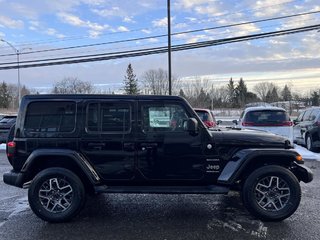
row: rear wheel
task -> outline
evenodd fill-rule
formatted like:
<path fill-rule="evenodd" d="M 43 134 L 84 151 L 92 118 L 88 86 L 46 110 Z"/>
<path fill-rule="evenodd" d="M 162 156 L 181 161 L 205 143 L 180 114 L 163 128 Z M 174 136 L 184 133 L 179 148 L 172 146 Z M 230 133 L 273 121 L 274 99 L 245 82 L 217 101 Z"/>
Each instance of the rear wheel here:
<path fill-rule="evenodd" d="M 262 220 L 271 221 L 280 221 L 292 215 L 299 206 L 301 197 L 301 191 L 299 182 L 293 173 L 287 169 L 283 167 L 275 165 L 270 165 L 259 168 L 251 173 L 244 183 L 242 193 L 242 200 L 247 209 L 255 216 Z"/>
<path fill-rule="evenodd" d="M 31 184 L 28 193 L 28 198 L 30 206 L 34 213 L 43 220 L 50 222 L 64 222 L 69 220 L 78 214 L 84 205 L 85 201 L 85 189 L 79 177 L 69 170 L 62 168 L 49 168 L 42 171 L 36 175 Z"/>
<path fill-rule="evenodd" d="M 308 150 L 313 151 L 316 149 L 314 148 L 312 139 L 310 135 L 307 135 L 306 140 L 306 146 Z"/>

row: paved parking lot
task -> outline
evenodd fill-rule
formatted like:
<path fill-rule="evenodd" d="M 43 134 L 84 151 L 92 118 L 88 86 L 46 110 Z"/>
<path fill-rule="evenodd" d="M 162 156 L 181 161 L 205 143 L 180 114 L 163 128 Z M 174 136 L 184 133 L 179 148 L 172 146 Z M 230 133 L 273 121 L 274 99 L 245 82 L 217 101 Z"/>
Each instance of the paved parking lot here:
<path fill-rule="evenodd" d="M 248 239 L 310 239 L 318 240 L 320 235 L 320 193 L 319 189 L 320 183 L 320 162 L 314 161 L 307 161 L 306 165 L 312 168 L 315 174 L 315 180 L 308 184 L 302 183 L 303 195 L 300 207 L 294 215 L 288 219 L 279 223 L 263 222 L 253 218 L 243 207 L 238 194 L 233 192 L 226 196 L 220 195 L 155 195 L 145 194 L 141 195 L 131 194 L 114 194 L 97 196 L 89 199 L 82 213 L 71 222 L 62 224 L 51 224 L 44 222 L 36 217 L 29 208 L 27 200 L 27 191 L 5 185 L 2 180 L 2 173 L 10 169 L 3 152 L 0 152 L 0 240 L 18 239 L 29 240 L 45 239 L 49 240 L 54 239 L 151 239 Z"/>

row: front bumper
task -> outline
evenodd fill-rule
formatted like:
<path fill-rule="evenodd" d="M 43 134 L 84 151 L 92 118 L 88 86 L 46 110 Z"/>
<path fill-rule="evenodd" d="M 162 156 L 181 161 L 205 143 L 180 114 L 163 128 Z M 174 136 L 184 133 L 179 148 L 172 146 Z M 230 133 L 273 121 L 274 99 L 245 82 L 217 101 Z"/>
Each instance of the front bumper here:
<path fill-rule="evenodd" d="M 9 172 L 7 172 L 3 174 L 3 179 L 4 183 L 21 188 L 23 187 L 23 184 L 24 174 L 19 172 L 16 172 L 12 170 Z"/>
<path fill-rule="evenodd" d="M 313 179 L 313 174 L 311 170 L 307 167 L 306 166 L 295 163 L 294 172 L 298 179 L 306 183 L 311 182 Z"/>

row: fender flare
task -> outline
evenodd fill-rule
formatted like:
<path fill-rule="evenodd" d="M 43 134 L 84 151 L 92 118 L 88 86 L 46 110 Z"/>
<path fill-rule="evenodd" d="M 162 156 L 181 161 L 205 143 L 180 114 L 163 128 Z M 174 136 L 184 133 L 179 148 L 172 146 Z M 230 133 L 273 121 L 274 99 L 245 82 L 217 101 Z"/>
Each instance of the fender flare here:
<path fill-rule="evenodd" d="M 218 178 L 218 183 L 226 185 L 232 185 L 246 168 L 250 163 L 254 162 L 256 158 L 260 156 L 273 158 L 280 157 L 280 159 L 286 158 L 291 160 L 289 161 L 295 162 L 301 164 L 304 162 L 302 161 L 297 162 L 296 157 L 300 155 L 292 149 L 243 149 L 234 154 L 225 166 L 222 171 Z"/>
<path fill-rule="evenodd" d="M 38 149 L 34 151 L 33 151 L 28 158 L 22 168 L 19 175 L 20 175 L 19 180 L 21 186 L 24 183 L 28 173 L 36 164 L 37 159 L 40 157 L 53 156 L 57 156 L 57 157 L 61 156 L 70 158 L 84 173 L 87 177 L 90 182 L 95 185 L 99 183 L 101 179 L 100 178 L 98 174 L 93 167 L 85 157 L 81 154 L 75 151 L 66 149 Z"/>

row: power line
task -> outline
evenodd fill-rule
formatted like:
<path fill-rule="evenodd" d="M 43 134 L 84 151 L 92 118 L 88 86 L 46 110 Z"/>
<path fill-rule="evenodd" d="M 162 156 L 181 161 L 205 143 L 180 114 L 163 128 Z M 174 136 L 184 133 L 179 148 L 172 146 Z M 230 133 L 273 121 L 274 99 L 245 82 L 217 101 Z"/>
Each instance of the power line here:
<path fill-rule="evenodd" d="M 173 33 L 170 35 L 174 36 L 184 34 L 199 32 L 218 29 L 234 27 L 243 25 L 259 23 L 264 22 L 277 20 L 289 18 L 302 16 L 320 13 L 320 9 L 319 11 L 313 11 L 296 14 L 289 15 L 264 19 L 245 22 L 225 25 L 206 28 L 192 30 Z M 90 44 L 72 46 L 68 47 L 58 48 L 46 49 L 42 50 L 32 51 L 21 53 L 21 55 L 33 54 L 34 53 L 39 53 L 55 51 L 67 50 L 72 49 L 84 48 L 96 46 L 107 45 L 121 43 L 136 41 L 151 39 L 158 38 L 167 37 L 167 34 L 160 34 L 162 35 L 157 35 L 146 37 L 134 38 L 122 40 L 112 41 L 100 43 Z M 2 54 L 0 57 L 7 56 L 13 56 L 16 54 Z"/>
<path fill-rule="evenodd" d="M 20 62 L 20 68 L 25 68 L 58 65 L 98 61 L 116 59 L 133 57 L 150 55 L 163 53 L 167 53 L 167 47 L 158 47 L 160 48 L 139 49 L 139 50 L 119 52 L 101 54 L 97 54 L 92 56 L 88 55 L 74 57 L 54 59 L 46 59 L 47 62 L 43 63 L 38 63 L 45 60 L 28 61 Z M 320 29 L 320 24 L 316 24 L 318 25 L 314 25 L 297 28 L 290 29 L 257 34 L 228 38 L 215 40 L 205 41 L 200 42 L 196 43 L 176 45 L 172 47 L 172 51 L 179 51 L 188 50 L 231 43 L 239 42 L 258 39 L 279 36 L 298 33 Z M 8 66 L 0 67 L 0 70 L 15 69 L 18 67 L 15 65 L 13 66 Z M 24 63 L 33 63 L 31 64 L 22 64 Z M 6 65 L 4 63 L 0 65 Z"/>

